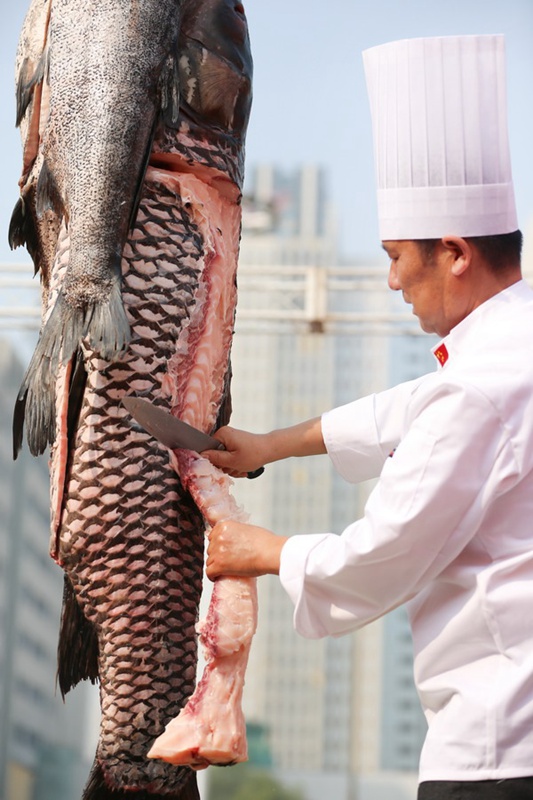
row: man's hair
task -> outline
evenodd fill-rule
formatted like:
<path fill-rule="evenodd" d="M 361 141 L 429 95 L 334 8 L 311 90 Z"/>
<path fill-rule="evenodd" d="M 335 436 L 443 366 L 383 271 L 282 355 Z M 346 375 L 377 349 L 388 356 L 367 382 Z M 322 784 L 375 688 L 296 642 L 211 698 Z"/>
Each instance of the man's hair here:
<path fill-rule="evenodd" d="M 476 248 L 480 255 L 487 263 L 494 272 L 503 272 L 510 268 L 520 264 L 523 240 L 520 229 L 510 233 L 475 237 L 464 237 L 472 246 Z M 426 259 L 431 263 L 436 245 L 442 240 L 436 239 L 415 240 L 421 252 Z"/>

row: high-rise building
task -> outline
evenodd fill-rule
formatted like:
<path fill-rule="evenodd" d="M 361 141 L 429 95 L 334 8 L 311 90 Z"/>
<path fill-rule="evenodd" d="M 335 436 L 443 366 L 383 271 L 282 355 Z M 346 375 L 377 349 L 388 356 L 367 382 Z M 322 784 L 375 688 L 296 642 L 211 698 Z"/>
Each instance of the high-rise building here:
<path fill-rule="evenodd" d="M 319 319 L 306 318 L 293 287 L 305 268 L 311 281 L 322 279 L 324 269 L 342 269 L 333 215 L 327 205 L 323 174 L 316 167 L 307 167 L 288 177 L 267 166 L 257 169 L 252 191 L 245 201 L 244 226 L 240 260 L 241 280 L 233 358 L 233 425 L 258 431 L 291 425 L 360 396 L 433 369 L 428 342 L 415 335 L 396 337 L 378 323 L 395 313 L 395 299 L 390 297 L 384 268 L 365 271 L 353 287 L 336 292 L 331 308 L 339 315 L 359 316 L 359 328 L 329 332 Z M 307 800 L 317 800 L 328 793 L 340 800 L 408 800 L 413 797 L 419 753 L 426 726 L 413 685 L 411 641 L 405 611 L 400 609 L 352 636 L 311 642 L 295 635 L 292 626 L 292 607 L 276 579 L 268 576 L 259 580 L 260 619 L 247 676 L 245 707 L 248 718 L 263 723 L 270 732 L 270 746 L 276 770 L 282 780 L 304 788 Z M 349 486 L 332 469 L 326 456 L 271 464 L 258 481 L 238 482 L 234 491 L 255 522 L 285 535 L 325 531 L 339 532 L 360 515 L 371 485 Z"/>

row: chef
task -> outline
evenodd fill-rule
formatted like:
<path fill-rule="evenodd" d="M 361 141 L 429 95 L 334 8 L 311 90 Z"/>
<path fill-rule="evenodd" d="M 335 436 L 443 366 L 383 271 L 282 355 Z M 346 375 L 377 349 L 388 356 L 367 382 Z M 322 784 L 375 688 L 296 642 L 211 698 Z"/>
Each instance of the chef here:
<path fill-rule="evenodd" d="M 439 335 L 434 373 L 354 402 L 288 429 L 258 435 L 224 427 L 217 434 L 228 450 L 208 452 L 210 460 L 235 477 L 280 458 L 328 453 L 335 469 L 350 483 L 380 476 L 362 515 L 339 535 L 330 532 L 284 537 L 255 526 L 223 521 L 211 530 L 207 563 L 208 576 L 277 574 L 294 604 L 294 627 L 309 638 L 345 635 L 407 602 L 413 636 L 415 680 L 429 726 L 420 761 L 419 800 L 533 799 L 533 292 L 520 277 L 521 236 L 516 216 L 507 136 L 504 39 L 497 35 L 419 39 L 388 43 L 363 53 L 373 122 L 381 242 L 390 260 L 389 287 L 402 293 L 425 331 Z"/>

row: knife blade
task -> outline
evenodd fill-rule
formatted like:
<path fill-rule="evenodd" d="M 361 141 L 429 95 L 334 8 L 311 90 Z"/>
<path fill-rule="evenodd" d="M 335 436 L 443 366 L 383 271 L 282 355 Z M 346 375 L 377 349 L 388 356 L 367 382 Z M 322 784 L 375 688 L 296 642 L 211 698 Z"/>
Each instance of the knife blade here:
<path fill-rule="evenodd" d="M 208 449 L 225 449 L 224 445 L 217 439 L 199 430 L 179 419 L 166 410 L 156 406 L 148 400 L 132 396 L 122 398 L 122 403 L 129 413 L 142 427 L 146 431 L 167 447 L 171 449 L 188 449 L 200 453 Z M 264 466 L 254 471 L 246 473 L 248 478 L 256 478 L 264 472 Z"/>

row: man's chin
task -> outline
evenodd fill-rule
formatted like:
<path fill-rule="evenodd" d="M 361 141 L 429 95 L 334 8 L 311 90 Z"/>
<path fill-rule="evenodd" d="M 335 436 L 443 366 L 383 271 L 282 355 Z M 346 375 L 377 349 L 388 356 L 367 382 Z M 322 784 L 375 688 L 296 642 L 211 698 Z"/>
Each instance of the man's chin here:
<path fill-rule="evenodd" d="M 427 321 L 423 320 L 418 317 L 419 326 L 424 333 L 432 334 L 436 333 L 435 329 L 433 325 Z M 413 313 L 415 313 L 414 310 Z M 417 316 L 416 313 L 415 316 Z"/>

